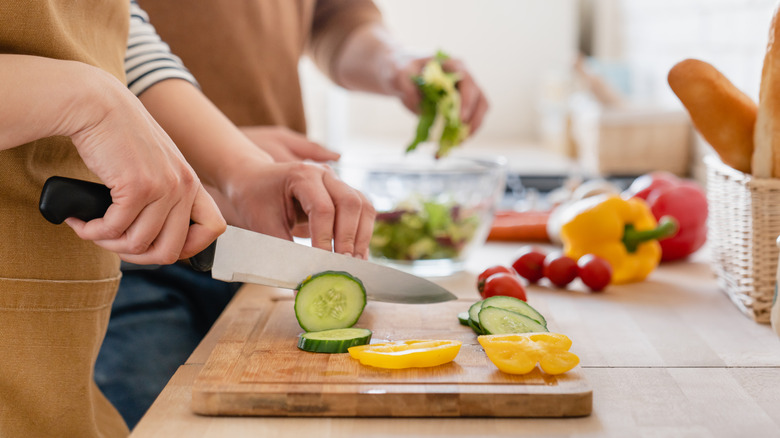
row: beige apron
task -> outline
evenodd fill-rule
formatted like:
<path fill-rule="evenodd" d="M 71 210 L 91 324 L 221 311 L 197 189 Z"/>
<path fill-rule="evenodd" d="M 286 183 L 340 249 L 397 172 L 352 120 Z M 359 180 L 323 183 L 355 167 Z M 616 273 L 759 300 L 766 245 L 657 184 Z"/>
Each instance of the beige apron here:
<path fill-rule="evenodd" d="M 69 139 L 58 137 L 45 139 L 0 152 L 0 437 L 127 437 L 129 431 L 117 412 L 103 396 L 93 382 L 93 366 L 108 323 L 110 308 L 120 277 L 118 257 L 89 242 L 82 241 L 65 225 L 55 226 L 44 221 L 36 208 L 43 181 L 52 174 L 94 180 L 95 176 L 87 170 Z M 36 2 L 32 5 L 27 0 L 0 0 L 0 53 L 19 53 L 80 61 L 103 68 L 124 82 L 123 59 L 126 47 L 129 12 L 127 0 L 79 0 Z"/>

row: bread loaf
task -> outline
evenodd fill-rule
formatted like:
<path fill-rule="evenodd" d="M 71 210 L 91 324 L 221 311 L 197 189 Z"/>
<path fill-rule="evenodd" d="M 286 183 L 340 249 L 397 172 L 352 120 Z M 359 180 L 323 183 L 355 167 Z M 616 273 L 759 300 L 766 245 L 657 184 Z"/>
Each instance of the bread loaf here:
<path fill-rule="evenodd" d="M 696 59 L 686 59 L 673 66 L 668 75 L 668 83 L 689 113 L 695 128 L 712 147 L 724 163 L 742 172 L 751 173 L 751 162 L 754 146 L 754 130 L 757 114 L 757 107 L 752 99 L 733 85 L 726 77 L 710 64 Z"/>
<path fill-rule="evenodd" d="M 754 135 L 753 175 L 761 178 L 780 177 L 780 119 L 780 95 L 780 56 L 780 41 L 778 41 L 780 29 L 778 25 L 778 14 L 776 10 L 771 23 L 768 40 L 762 71 L 757 118 Z"/>

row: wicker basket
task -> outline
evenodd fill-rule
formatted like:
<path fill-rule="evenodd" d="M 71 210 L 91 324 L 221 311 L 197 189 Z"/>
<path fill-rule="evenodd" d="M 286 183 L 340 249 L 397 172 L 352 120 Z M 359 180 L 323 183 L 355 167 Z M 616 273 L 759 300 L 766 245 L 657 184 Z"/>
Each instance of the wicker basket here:
<path fill-rule="evenodd" d="M 575 112 L 572 117 L 572 135 L 575 142 L 580 163 L 584 170 L 597 175 L 639 175 L 656 170 L 664 170 L 679 175 L 686 175 L 689 166 L 692 135 L 692 129 L 686 112 L 675 110 L 639 109 L 623 109 L 617 110 L 601 109 Z"/>
<path fill-rule="evenodd" d="M 707 171 L 707 195 L 709 206 L 708 234 L 714 270 L 720 287 L 744 314 L 761 323 L 769 323 L 778 266 L 778 248 L 775 241 L 780 234 L 780 178 L 763 179 L 753 178 L 724 164 L 716 156 L 708 156 L 704 158 Z"/>

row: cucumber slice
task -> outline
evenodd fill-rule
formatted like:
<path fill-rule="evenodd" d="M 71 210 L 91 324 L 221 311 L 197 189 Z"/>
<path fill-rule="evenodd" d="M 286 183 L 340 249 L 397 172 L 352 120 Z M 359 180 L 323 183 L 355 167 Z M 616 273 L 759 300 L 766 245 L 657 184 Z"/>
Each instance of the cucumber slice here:
<path fill-rule="evenodd" d="M 504 309 L 496 307 L 485 307 L 483 306 L 479 312 L 480 326 L 486 334 L 507 334 L 537 332 L 548 332 L 547 328 L 530 317 Z"/>
<path fill-rule="evenodd" d="M 480 335 L 484 334 L 479 322 L 479 317 L 478 315 L 484 300 L 475 302 L 468 310 L 469 316 L 468 324 L 473 330 L 476 334 Z"/>
<path fill-rule="evenodd" d="M 325 271 L 306 278 L 297 288 L 294 306 L 296 317 L 301 328 L 308 332 L 351 327 L 357 322 L 362 313 L 366 303 L 366 293 L 362 282 L 348 273 L 340 271 Z"/>
<path fill-rule="evenodd" d="M 343 328 L 304 333 L 300 335 L 298 343 L 298 348 L 305 351 L 320 353 L 346 353 L 350 347 L 355 346 L 369 344 L 372 334 L 371 330 L 360 328 Z"/>
<path fill-rule="evenodd" d="M 500 308 L 524 315 L 536 321 L 540 324 L 546 327 L 547 325 L 546 319 L 536 310 L 524 301 L 514 297 L 504 296 L 495 296 L 487 298 L 483 301 L 482 308 L 489 307 L 496 307 Z"/>
<path fill-rule="evenodd" d="M 470 326 L 469 321 L 469 314 L 466 310 L 466 312 L 461 312 L 457 315 L 459 323 L 462 325 L 471 327 Z"/>

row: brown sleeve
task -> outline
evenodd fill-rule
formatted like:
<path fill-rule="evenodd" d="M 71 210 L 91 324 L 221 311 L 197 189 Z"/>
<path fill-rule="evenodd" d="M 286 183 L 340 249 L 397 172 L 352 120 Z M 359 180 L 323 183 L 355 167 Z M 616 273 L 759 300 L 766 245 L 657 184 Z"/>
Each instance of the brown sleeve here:
<path fill-rule="evenodd" d="M 381 22 L 381 12 L 371 0 L 317 0 L 314 13 L 310 37 L 308 43 L 308 53 L 321 70 L 327 74 L 332 81 L 335 77 L 335 61 L 344 43 L 352 32 L 362 25 L 375 22 Z"/>

